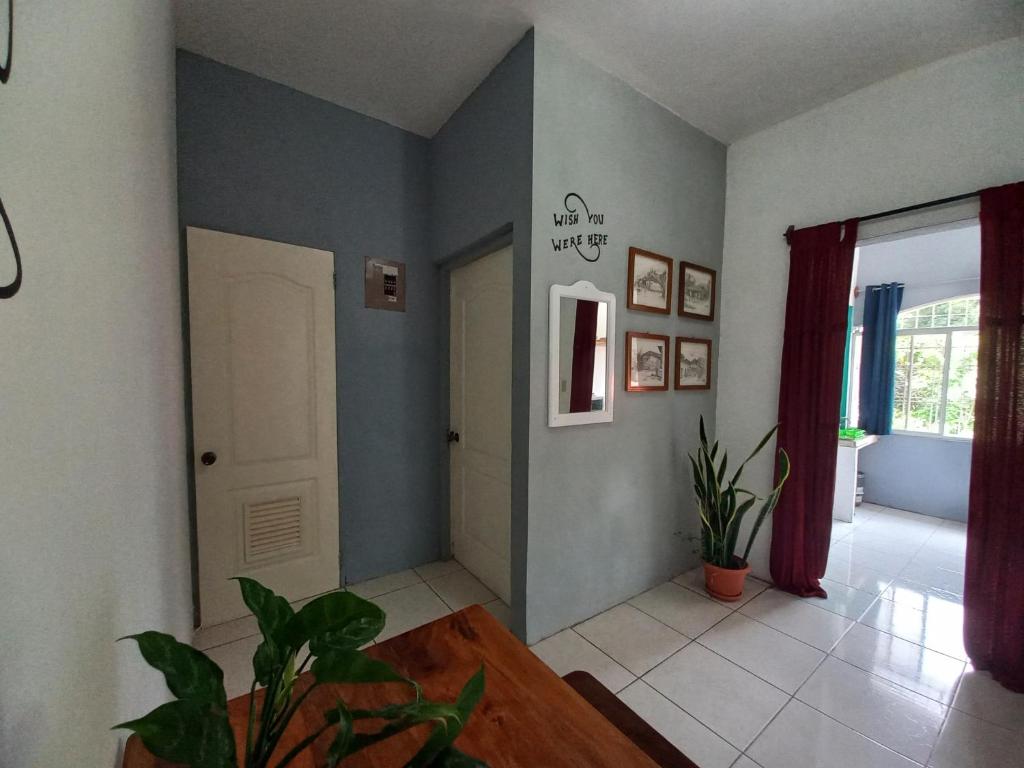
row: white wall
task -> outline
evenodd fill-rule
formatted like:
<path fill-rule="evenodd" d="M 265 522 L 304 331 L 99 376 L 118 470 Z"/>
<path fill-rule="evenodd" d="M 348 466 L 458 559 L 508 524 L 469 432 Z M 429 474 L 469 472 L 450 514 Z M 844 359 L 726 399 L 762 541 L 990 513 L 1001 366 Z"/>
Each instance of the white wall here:
<path fill-rule="evenodd" d="M 155 0 L 79 0 L 16 3 L 13 76 L 0 90 L 0 193 L 11 217 L 24 257 L 24 286 L 14 299 L 0 302 L 0 753 L 4 767 L 113 766 L 119 737 L 108 729 L 119 720 L 144 713 L 166 695 L 161 678 L 145 668 L 132 644 L 115 645 L 116 637 L 152 627 L 187 635 L 190 625 L 178 239 L 176 228 L 173 29 L 169 4 Z M 14 270 L 0 239 L 0 282 L 6 283 Z"/>
<path fill-rule="evenodd" d="M 740 141 L 729 147 L 717 412 L 719 435 L 732 453 L 749 447 L 776 419 L 789 256 L 781 233 L 791 224 L 801 227 L 880 211 L 1024 179 L 1024 43 L 1018 37 L 943 60 L 864 89 Z M 763 533 L 752 557 L 755 574 L 767 575 L 770 536 Z M 770 480 L 770 457 L 766 453 L 749 480 L 763 490 Z"/>

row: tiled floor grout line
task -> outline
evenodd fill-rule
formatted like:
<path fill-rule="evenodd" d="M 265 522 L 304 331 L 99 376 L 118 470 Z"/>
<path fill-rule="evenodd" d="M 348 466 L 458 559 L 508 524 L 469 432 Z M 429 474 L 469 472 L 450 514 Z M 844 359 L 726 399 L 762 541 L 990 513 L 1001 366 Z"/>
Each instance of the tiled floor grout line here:
<path fill-rule="evenodd" d="M 932 743 L 925 766 L 929 766 L 934 755 L 937 746 L 942 736 L 948 722 L 950 713 L 954 708 L 951 703 L 949 707 L 944 711 L 943 717 L 934 742 Z M 963 672 L 959 681 L 953 695 L 952 701 L 955 701 L 957 693 L 963 680 Z"/>
<path fill-rule="evenodd" d="M 739 752 L 736 759 L 743 754 L 743 750 L 731 742 L 708 725 L 679 705 L 655 687 L 641 677 L 629 685 L 640 682 L 649 688 L 659 697 L 670 704 L 674 708 L 678 710 L 695 721 L 723 742 Z"/>
<path fill-rule="evenodd" d="M 747 752 L 767 730 L 782 712 L 795 700 L 844 728 L 857 734 L 888 751 L 898 755 L 908 760 L 916 765 L 924 766 L 928 763 L 918 763 L 908 756 L 891 748 L 868 735 L 858 730 L 850 724 L 843 722 L 830 714 L 807 702 L 798 698 L 798 695 L 817 671 L 826 663 L 829 658 L 834 658 L 840 662 L 849 663 L 844 660 L 834 656 L 830 650 L 815 666 L 809 675 L 803 680 L 794 693 L 788 694 L 789 698 L 759 731 L 750 742 L 745 749 L 741 750 L 741 754 L 756 763 L 751 755 Z M 937 735 L 935 744 L 939 740 Z M 746 672 L 751 672 L 742 667 Z M 948 715 L 948 708 L 945 714 Z M 934 749 L 935 743 L 931 747 Z"/>
<path fill-rule="evenodd" d="M 1013 729 L 999 722 L 994 721 L 975 713 L 957 707 L 951 703 L 947 708 L 946 715 L 943 721 L 942 727 L 944 728 L 949 715 L 953 710 L 962 715 L 976 719 L 1003 730 L 1012 733 L 1018 733 Z M 957 695 L 962 687 L 964 678 L 967 674 L 966 667 L 971 663 L 966 661 L 965 670 L 958 681 L 951 700 L 955 702 Z"/>
<path fill-rule="evenodd" d="M 732 660 L 710 647 L 701 642 L 699 638 L 692 640 L 701 647 L 714 655 L 735 666 L 780 692 L 788 696 L 792 696 L 789 692 L 752 671 L 743 666 L 737 662 Z M 702 636 L 707 633 L 701 633 Z M 709 631 L 713 628 L 709 628 Z"/>
<path fill-rule="evenodd" d="M 889 751 L 899 755 L 918 765 L 926 765 L 926 763 L 921 764 L 904 754 L 880 742 L 876 739 L 864 733 L 851 725 L 840 720 L 810 703 L 798 698 L 799 693 L 806 685 L 819 668 L 826 663 L 829 658 L 833 658 L 840 662 L 850 664 L 845 660 L 833 655 L 830 650 L 811 674 L 801 684 L 793 695 L 791 700 L 795 699 L 805 706 L 817 712 L 841 726 L 858 734 Z M 894 683 L 892 684 L 905 690 L 911 690 Z M 867 672 L 875 677 L 872 672 Z M 938 735 L 935 739 L 937 743 Z M 879 678 L 884 680 L 886 678 Z"/>
<path fill-rule="evenodd" d="M 694 643 L 696 643 L 715 655 L 736 666 L 752 675 L 754 674 L 734 662 L 718 654 L 699 643 L 697 638 L 688 638 L 689 642 L 682 648 L 674 652 L 653 667 L 642 675 L 637 677 L 633 682 L 642 682 L 656 692 L 660 696 L 671 702 L 675 707 L 703 726 L 720 739 L 733 748 L 738 750 L 743 755 L 743 749 L 731 741 L 722 734 L 716 730 L 710 725 L 702 720 L 695 714 L 688 711 L 684 708 L 670 699 L 653 685 L 642 678 L 675 656 Z M 729 617 L 724 617 L 716 623 L 719 623 Z M 713 625 L 705 631 L 709 631 L 715 625 Z M 762 681 L 769 685 L 773 685 L 766 681 Z M 619 692 L 616 692 L 617 697 Z M 753 741 L 750 742 L 752 745 Z M 683 635 L 685 637 L 689 636 Z"/>
<path fill-rule="evenodd" d="M 751 603 L 763 594 L 773 590 L 789 594 L 773 586 L 771 586 L 736 610 L 741 615 L 773 630 L 789 638 L 802 643 L 816 650 L 827 654 L 831 654 L 831 648 L 835 647 L 849 631 L 857 621 L 809 603 L 809 607 L 824 611 L 848 620 L 852 622 L 842 633 L 828 651 L 819 648 L 798 637 L 758 619 L 757 617 L 751 616 L 742 612 L 742 608 Z"/>
<path fill-rule="evenodd" d="M 789 698 L 772 716 L 769 720 L 755 735 L 743 750 L 741 750 L 742 755 L 748 756 L 752 761 L 754 758 L 747 755 L 747 749 L 751 748 L 782 712 L 796 697 L 797 693 L 825 662 L 830 657 L 831 653 L 826 651 L 825 656 L 821 659 L 804 681 L 797 688 L 794 693 L 788 694 Z M 841 724 L 848 728 L 845 724 Z"/>
<path fill-rule="evenodd" d="M 882 676 L 873 671 L 860 666 L 853 662 L 843 658 L 835 656 L 836 659 L 857 669 L 880 679 L 891 685 L 922 697 L 949 709 L 953 708 L 952 701 L 952 697 L 948 704 L 935 698 L 934 697 L 908 687 L 890 679 Z M 965 668 L 960 674 L 960 679 L 961 679 L 966 670 Z M 956 660 L 965 667 L 966 667 L 966 663 Z M 954 691 L 952 695 L 955 695 L 957 688 L 954 688 Z M 958 678 L 957 687 L 959 684 L 959 680 Z M 925 646 L 918 646 L 923 648 Z M 831 652 L 829 655 L 833 655 Z"/>
<path fill-rule="evenodd" d="M 719 653 L 701 642 L 699 639 L 709 632 L 725 620 L 738 613 L 746 618 L 756 621 L 758 620 L 741 613 L 740 610 L 743 606 L 742 605 L 731 609 L 730 610 L 729 614 L 716 621 L 696 636 L 692 638 L 660 621 L 656 617 L 652 616 L 642 609 L 636 606 L 632 606 L 649 617 L 675 631 L 682 636 L 687 638 L 689 642 L 682 648 L 674 652 L 648 670 L 642 675 L 638 676 L 635 680 L 643 682 L 649 687 L 661 696 L 672 703 L 675 707 L 689 716 L 699 723 L 725 742 L 740 752 L 740 756 L 746 755 L 745 749 L 738 746 L 734 743 L 730 741 L 724 736 L 708 724 L 695 715 L 669 699 L 656 688 L 645 680 L 643 678 L 652 671 L 668 661 L 682 651 L 691 644 L 695 643 L 704 649 L 728 663 L 739 668 L 740 669 L 789 697 L 786 702 L 755 735 L 747 745 L 748 748 L 753 745 L 757 739 L 778 715 L 796 696 L 796 692 L 792 694 L 763 678 L 756 673 Z M 774 631 L 778 631 L 785 636 L 802 644 L 816 651 L 825 653 L 825 656 L 816 664 L 814 668 L 797 689 L 797 692 L 825 661 L 831 654 L 830 652 L 824 652 L 817 648 L 797 638 L 791 636 L 778 630 Z M 748 604 L 770 590 L 775 589 L 773 586 L 769 586 L 747 601 L 743 605 L 747 605 Z M 767 627 L 774 630 L 775 628 L 761 622 L 757 622 Z M 609 655 L 605 654 L 606 655 L 618 664 L 620 663 Z M 703 597 L 694 590 L 689 590 L 693 593 Z M 845 634 L 853 625 L 852 623 L 843 634 Z M 848 728 L 845 724 L 839 723 Z M 716 601 L 712 601 L 719 605 Z M 825 713 L 820 713 L 826 716 Z M 737 760 L 740 759 L 738 755 Z M 850 730 L 855 730 L 851 728 Z"/>
<path fill-rule="evenodd" d="M 616 665 L 628 673 L 634 679 L 612 693 L 617 694 L 641 678 L 636 675 L 613 657 L 580 633 L 576 631 L 575 626 L 567 629 L 572 632 L 603 655 L 612 661 Z"/>
<path fill-rule="evenodd" d="M 449 604 L 447 602 L 441 594 L 433 587 L 429 581 L 425 581 L 423 582 L 433 594 L 435 594 L 445 607 L 448 608 L 449 612 L 454 612 L 455 609 Z"/>
<path fill-rule="evenodd" d="M 752 760 L 754 759 L 748 755 L 746 750 L 753 746 L 756 742 L 759 737 L 764 733 L 771 724 L 778 716 L 796 697 L 796 695 L 803 686 L 810 678 L 830 656 L 832 652 L 825 652 L 825 654 L 821 660 L 816 664 L 814 668 L 797 688 L 795 692 L 791 694 L 784 690 L 779 688 L 773 684 L 762 678 L 756 674 L 742 666 L 731 660 L 726 658 L 720 654 L 715 653 L 721 658 L 723 658 L 727 661 L 737 666 L 757 678 L 770 685 L 785 694 L 789 697 L 785 703 L 776 711 L 764 726 L 760 729 L 758 731 L 750 741 L 744 748 L 740 748 L 740 752 L 742 756 L 748 756 Z M 704 644 L 699 642 L 699 638 L 708 631 L 712 628 L 710 628 L 693 640 L 696 642 L 704 648 L 714 653 L 716 652 L 712 649 L 708 648 Z M 821 649 L 818 649 L 806 643 L 804 643 L 797 638 L 792 638 L 790 639 L 796 640 L 800 642 L 817 651 L 821 652 Z M 750 600 L 748 603 L 751 602 L 762 594 L 763 594 L 769 590 L 766 589 Z M 721 734 L 717 734 L 717 731 L 711 730 L 722 739 Z M 753 617 L 748 617 L 744 614 L 740 614 L 747 618 L 751 618 Z M 790 637 L 790 636 L 780 632 L 780 634 L 784 634 L 785 636 Z M 775 589 L 774 587 L 770 587 L 767 589 Z M 734 613 L 738 612 L 739 610 L 738 608 Z M 775 628 L 769 627 L 770 630 Z M 769 626 L 765 624 L 764 626 Z M 832 646 L 835 647 L 835 645 Z M 711 726 L 705 726 L 710 727 Z"/>
<path fill-rule="evenodd" d="M 893 638 L 919 647 L 931 653 L 935 653 L 962 664 L 968 664 L 970 660 L 965 660 L 960 658 L 927 646 L 922 643 L 902 637 L 893 633 L 870 625 L 858 620 L 854 622 L 869 629 L 889 636 Z"/>
<path fill-rule="evenodd" d="M 262 634 L 257 625 L 254 631 L 248 633 L 238 637 L 201 648 L 195 645 L 195 639 L 197 634 L 201 628 L 197 627 L 193 627 L 191 634 L 191 644 L 203 653 L 254 637 L 259 636 Z M 290 606 L 297 610 L 294 606 L 298 603 L 303 603 L 303 605 L 315 599 L 324 595 L 339 591 L 347 591 L 347 587 L 340 585 L 337 589 L 329 590 L 307 597 L 296 600 L 290 602 Z M 255 615 L 251 614 L 231 620 L 218 625 L 213 625 L 213 627 L 223 626 L 224 624 L 251 619 L 255 622 Z"/>
<path fill-rule="evenodd" d="M 623 603 L 618 604 L 621 605 L 628 605 L 652 619 L 658 623 L 677 633 L 685 638 L 689 641 L 687 645 L 691 642 L 695 642 L 697 639 L 697 637 L 692 637 L 659 619 L 659 618 L 649 613 L 642 608 L 633 604 L 628 601 L 646 593 L 641 593 L 636 595 Z M 705 632 L 716 626 L 720 623 L 728 618 L 738 611 L 738 608 L 734 609 L 730 609 L 730 613 L 717 620 L 706 629 L 699 633 L 698 632 L 698 637 Z M 703 597 L 697 593 L 692 590 L 689 590 L 694 594 L 698 594 L 698 596 Z M 589 621 L 589 618 L 583 622 L 580 622 L 580 624 L 585 623 L 585 621 Z M 659 663 L 657 666 L 664 662 L 668 658 Z M 679 652 L 677 651 L 671 655 L 674 655 Z M 578 624 L 574 626 L 580 626 Z M 681 584 L 677 586 L 682 586 Z M 703 599 L 708 599 L 707 597 Z M 715 602 L 714 600 L 710 602 Z M 617 605 L 613 607 L 618 607 Z M 686 589 L 685 587 L 682 588 Z"/>
<path fill-rule="evenodd" d="M 205 654 L 210 651 L 247 640 L 260 635 L 261 634 L 257 627 L 257 630 L 253 632 L 240 637 L 235 638 L 202 648 L 195 647 Z"/>

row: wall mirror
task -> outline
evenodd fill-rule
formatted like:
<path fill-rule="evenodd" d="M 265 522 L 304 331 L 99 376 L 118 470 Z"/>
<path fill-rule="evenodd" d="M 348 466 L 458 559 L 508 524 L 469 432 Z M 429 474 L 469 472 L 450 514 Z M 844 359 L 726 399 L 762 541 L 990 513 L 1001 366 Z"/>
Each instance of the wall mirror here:
<path fill-rule="evenodd" d="M 615 298 L 613 294 L 600 291 L 590 282 L 580 281 L 571 286 L 552 285 L 550 293 L 549 360 L 549 426 L 554 427 L 613 421 L 613 407 L 615 356 L 614 338 Z"/>

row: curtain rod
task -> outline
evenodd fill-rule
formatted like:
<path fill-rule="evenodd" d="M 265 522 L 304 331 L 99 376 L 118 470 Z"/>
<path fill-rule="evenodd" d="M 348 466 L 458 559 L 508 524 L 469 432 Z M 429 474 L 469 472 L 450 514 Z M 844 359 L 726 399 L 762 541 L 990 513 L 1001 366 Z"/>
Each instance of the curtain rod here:
<path fill-rule="evenodd" d="M 911 212 L 919 210 L 969 199 L 979 196 L 979 192 L 970 192 L 922 203 L 912 205 L 859 217 L 858 221 L 863 222 Z M 792 224 L 785 231 L 784 236 L 788 244 L 795 228 Z"/>

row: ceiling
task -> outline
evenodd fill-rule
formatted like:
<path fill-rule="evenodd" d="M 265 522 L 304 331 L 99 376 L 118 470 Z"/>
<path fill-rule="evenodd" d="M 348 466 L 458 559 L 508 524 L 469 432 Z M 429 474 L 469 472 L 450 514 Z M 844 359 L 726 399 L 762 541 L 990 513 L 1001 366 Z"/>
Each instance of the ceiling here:
<path fill-rule="evenodd" d="M 284 0 L 175 0 L 178 42 L 181 47 L 426 136 L 432 135 L 531 26 L 559 40 L 588 60 L 615 75 L 710 135 L 728 143 L 884 78 L 964 50 L 1020 34 L 1024 17 L 1024 0 Z"/>
<path fill-rule="evenodd" d="M 980 225 L 974 224 L 901 238 L 859 247 L 856 281 L 857 286 L 875 285 L 888 282 L 902 282 L 909 286 L 959 282 L 978 279 L 980 275 Z"/>

